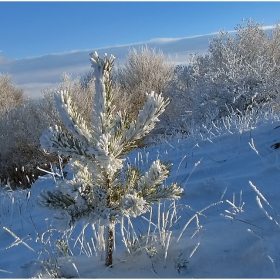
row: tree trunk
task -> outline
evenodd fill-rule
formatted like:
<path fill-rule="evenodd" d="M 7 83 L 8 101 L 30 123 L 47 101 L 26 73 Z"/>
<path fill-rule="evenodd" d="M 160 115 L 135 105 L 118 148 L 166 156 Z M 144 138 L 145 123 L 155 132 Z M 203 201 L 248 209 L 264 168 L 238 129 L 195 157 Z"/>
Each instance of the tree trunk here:
<path fill-rule="evenodd" d="M 106 246 L 105 251 L 106 249 L 105 264 L 107 266 L 111 266 L 113 263 L 113 258 L 114 240 L 114 224 L 111 219 L 111 217 L 109 217 L 109 223 L 106 227 Z M 107 207 L 110 208 L 111 201 L 110 184 L 110 180 L 108 177 L 107 182 Z"/>
<path fill-rule="evenodd" d="M 106 226 L 106 250 L 105 265 L 107 266 L 111 266 L 113 263 L 113 258 L 114 240 L 114 225 L 111 221 L 110 224 Z"/>

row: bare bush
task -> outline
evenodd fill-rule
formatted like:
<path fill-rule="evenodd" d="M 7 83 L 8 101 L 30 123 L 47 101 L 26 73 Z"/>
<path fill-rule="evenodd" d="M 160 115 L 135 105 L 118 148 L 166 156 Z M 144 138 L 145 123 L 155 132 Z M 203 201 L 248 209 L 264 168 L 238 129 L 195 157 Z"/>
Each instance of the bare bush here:
<path fill-rule="evenodd" d="M 44 104 L 27 99 L 25 99 L 20 106 L 11 109 L 1 116 L 0 121 L 0 144 L 1 148 L 0 153 L 0 179 L 5 182 L 9 180 L 14 187 L 17 186 L 29 187 L 32 182 L 40 175 L 43 173 L 37 170 L 37 166 L 49 169 L 49 162 L 57 162 L 57 157 L 53 155 L 46 155 L 41 151 L 39 143 L 39 138 L 42 132 L 51 125 L 51 122 L 54 121 L 53 117 L 48 115 L 44 108 Z"/>
<path fill-rule="evenodd" d="M 138 112 L 142 107 L 146 96 L 145 94 L 154 91 L 157 93 L 166 93 L 166 91 L 172 78 L 174 69 L 174 64 L 167 60 L 162 52 L 155 49 L 151 49 L 146 46 L 142 46 L 139 50 L 134 49 L 130 49 L 128 55 L 127 55 L 125 64 L 118 69 L 115 74 L 115 89 L 117 93 L 116 100 L 116 105 L 118 109 L 128 111 L 135 118 Z"/>
<path fill-rule="evenodd" d="M 94 75 L 92 70 L 91 70 L 82 75 L 74 79 L 73 80 L 69 73 L 64 73 L 62 76 L 62 81 L 58 87 L 57 91 L 63 90 L 67 90 L 70 94 L 72 98 L 84 119 L 90 125 L 92 114 L 92 109 L 94 101 L 95 90 L 94 79 Z"/>
<path fill-rule="evenodd" d="M 29 99 L 23 95 L 23 90 L 13 85 L 11 79 L 7 76 L 1 76 L 1 81 L 2 89 L 0 87 L 1 97 L 6 103 L 1 103 L 0 110 L 2 109 L 0 116 L 0 180 L 5 183 L 10 182 L 12 187 L 21 187 L 25 188 L 30 186 L 35 179 L 40 175 L 45 174 L 44 172 L 38 170 L 37 166 L 48 170 L 50 167 L 50 163 L 57 163 L 58 159 L 57 155 L 47 155 L 40 149 L 39 138 L 42 132 L 55 123 L 61 124 L 60 118 L 55 106 L 51 91 L 45 90 L 44 97 L 38 101 Z"/>
<path fill-rule="evenodd" d="M 24 98 L 22 89 L 17 87 L 13 84 L 10 76 L 0 74 L 0 114 L 2 114 L 11 108 L 19 106 L 23 101 Z"/>
<path fill-rule="evenodd" d="M 37 166 L 48 170 L 51 163 L 58 163 L 58 157 L 54 154 L 46 154 L 40 149 L 39 138 L 44 130 L 51 126 L 55 123 L 63 127 L 59 114 L 56 109 L 53 96 L 55 91 L 48 89 L 43 90 L 43 98 L 37 101 L 25 98 L 19 99 L 17 93 L 23 93 L 23 90 L 15 88 L 9 79 L 5 78 L 3 81 L 11 83 L 2 90 L 5 94 L 4 100 L 12 101 L 1 104 L 4 112 L 5 108 L 5 114 L 0 115 L 0 179 L 6 183 L 8 179 L 13 187 L 17 186 L 28 187 L 39 175 L 46 174 L 38 170 Z M 69 74 L 63 74 L 62 81 L 57 90 L 64 89 L 69 90 L 79 110 L 87 122 L 91 122 L 91 113 L 94 95 L 94 82 L 90 77 L 90 72 L 83 77 L 79 77 L 73 81 Z"/>
<path fill-rule="evenodd" d="M 168 97 L 173 101 L 167 110 L 167 121 L 169 129 L 169 132 L 181 133 L 188 134 L 190 129 L 189 127 L 190 125 L 189 120 L 192 115 L 192 99 L 191 90 L 194 83 L 192 75 L 193 69 L 188 65 L 177 65 L 174 70 L 174 74 L 167 92 Z"/>

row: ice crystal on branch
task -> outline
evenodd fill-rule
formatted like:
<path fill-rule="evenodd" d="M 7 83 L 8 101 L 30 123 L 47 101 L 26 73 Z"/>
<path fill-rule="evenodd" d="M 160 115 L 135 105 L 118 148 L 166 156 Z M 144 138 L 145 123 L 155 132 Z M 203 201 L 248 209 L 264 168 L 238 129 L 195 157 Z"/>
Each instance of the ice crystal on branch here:
<path fill-rule="evenodd" d="M 66 179 L 57 182 L 57 187 L 53 192 L 45 191 L 39 196 L 39 205 L 55 210 L 55 220 L 60 224 L 59 228 L 64 229 L 72 226 L 81 219 L 94 223 L 98 221 L 107 226 L 106 265 L 112 265 L 113 239 L 113 233 L 114 225 L 122 215 L 135 217 L 147 212 L 153 203 L 158 202 L 162 199 L 179 199 L 184 190 L 174 183 L 169 186 L 163 186 L 164 181 L 170 176 L 170 167 L 159 160 L 155 161 L 144 175 L 135 167 L 124 168 L 125 155 L 137 146 L 138 141 L 144 138 L 154 127 L 159 117 L 164 111 L 169 102 L 159 94 L 152 92 L 148 94 L 142 110 L 140 110 L 137 119 L 132 121 L 126 112 L 115 112 L 114 99 L 114 93 L 112 87 L 112 75 L 114 56 L 108 57 L 106 53 L 103 59 L 95 52 L 90 54 L 92 66 L 96 77 L 95 82 L 96 90 L 91 127 L 88 127 L 79 113 L 67 91 L 56 92 L 55 98 L 57 108 L 62 118 L 66 131 L 57 126 L 47 129 L 40 138 L 41 146 L 46 151 L 59 153 L 72 158 L 69 162 L 69 170 L 73 175 L 73 179 Z"/>

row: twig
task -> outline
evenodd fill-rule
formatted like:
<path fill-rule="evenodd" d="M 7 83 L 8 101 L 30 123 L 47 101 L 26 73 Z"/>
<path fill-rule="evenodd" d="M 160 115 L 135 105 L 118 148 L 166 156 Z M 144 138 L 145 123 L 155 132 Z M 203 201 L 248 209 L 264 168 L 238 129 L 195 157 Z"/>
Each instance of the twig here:
<path fill-rule="evenodd" d="M 26 242 L 23 241 L 24 238 L 21 239 L 14 233 L 6 227 L 4 225 L 3 229 L 4 229 L 10 233 L 16 240 L 9 246 L 5 249 L 8 249 L 14 246 L 16 246 L 22 243 L 25 246 L 32 251 L 35 252 L 35 250 L 29 246 Z"/>

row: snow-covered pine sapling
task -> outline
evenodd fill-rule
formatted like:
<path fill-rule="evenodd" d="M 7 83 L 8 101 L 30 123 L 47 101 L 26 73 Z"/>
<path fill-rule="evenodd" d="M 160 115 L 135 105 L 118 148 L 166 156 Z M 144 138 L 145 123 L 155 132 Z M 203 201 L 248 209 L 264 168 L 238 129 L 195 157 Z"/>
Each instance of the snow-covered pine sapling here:
<path fill-rule="evenodd" d="M 56 126 L 50 128 L 42 134 L 40 141 L 42 149 L 72 157 L 68 164 L 73 175 L 71 180 L 62 180 L 57 182 L 57 188 L 53 191 L 45 191 L 40 194 L 39 201 L 40 205 L 57 211 L 54 216 L 59 222 L 60 226 L 64 228 L 73 226 L 77 221 L 82 220 L 93 223 L 100 221 L 106 226 L 106 265 L 109 266 L 113 264 L 114 226 L 122 215 L 135 217 L 149 210 L 151 205 L 163 199 L 171 200 L 180 198 L 184 190 L 175 182 L 168 186 L 162 185 L 171 172 L 169 166 L 157 160 L 153 162 L 151 166 L 145 174 L 141 174 L 140 170 L 135 167 L 125 165 L 125 155 L 137 146 L 137 143 L 151 132 L 170 100 L 163 98 L 161 94 L 151 93 L 147 95 L 147 99 L 139 113 L 136 120 L 131 120 L 126 112 L 115 112 L 114 99 L 114 93 L 112 89 L 112 75 L 114 56 L 107 57 L 106 53 L 103 59 L 98 56 L 97 52 L 90 53 L 92 66 L 96 77 L 95 81 L 96 91 L 94 102 L 93 115 L 91 127 L 89 127 L 78 112 L 70 96 L 67 91 L 61 91 L 55 94 L 56 105 L 65 125 L 67 132 Z"/>

